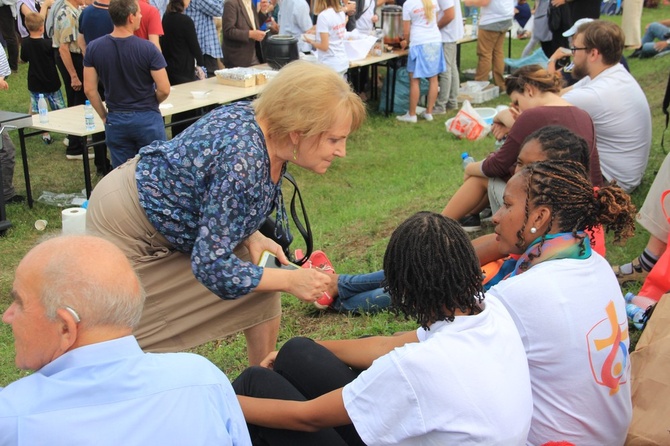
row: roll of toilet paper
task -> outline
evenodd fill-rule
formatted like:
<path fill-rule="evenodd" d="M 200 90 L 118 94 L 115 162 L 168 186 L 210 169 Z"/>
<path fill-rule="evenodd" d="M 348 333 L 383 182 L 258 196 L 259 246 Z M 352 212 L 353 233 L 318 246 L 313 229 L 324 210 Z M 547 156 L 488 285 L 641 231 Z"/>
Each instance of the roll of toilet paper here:
<path fill-rule="evenodd" d="M 86 209 L 82 208 L 67 208 L 62 211 L 62 233 L 65 235 L 71 235 L 84 234 L 86 231 Z"/>

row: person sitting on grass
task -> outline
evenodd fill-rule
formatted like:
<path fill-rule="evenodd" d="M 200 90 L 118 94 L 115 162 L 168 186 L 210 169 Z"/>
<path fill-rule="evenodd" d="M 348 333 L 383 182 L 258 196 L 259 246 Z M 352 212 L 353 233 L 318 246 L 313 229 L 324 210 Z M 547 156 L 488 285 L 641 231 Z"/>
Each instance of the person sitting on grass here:
<path fill-rule="evenodd" d="M 255 444 L 289 445 L 312 444 L 324 445 L 453 444 L 524 445 L 528 431 L 532 407 L 527 363 L 514 323 L 496 298 L 483 300 L 481 274 L 472 245 L 457 223 L 436 213 L 420 212 L 409 218 L 393 232 L 384 256 L 387 284 L 394 307 L 422 325 L 416 330 L 392 336 L 379 336 L 350 340 L 315 341 L 305 338 L 294 338 L 264 360 L 262 365 L 245 370 L 233 383 Z"/>
<path fill-rule="evenodd" d="M 148 354 L 143 352 L 132 333 L 140 318 L 145 297 L 139 278 L 122 251 L 111 242 L 93 236 L 62 236 L 47 240 L 33 248 L 21 261 L 16 271 L 11 294 L 12 301 L 1 320 L 10 325 L 14 336 L 15 362 L 18 368 L 35 372 L 0 389 L 0 445 L 45 445 L 56 446 L 93 444 L 107 446 L 127 444 L 146 445 L 250 445 L 250 439 L 240 408 L 228 378 L 206 358 L 190 353 Z"/>
<path fill-rule="evenodd" d="M 500 299 L 511 313 L 524 345 L 529 363 L 534 409 L 528 444 L 536 445 L 560 440 L 579 445 L 623 445 L 632 415 L 628 324 L 624 299 L 611 267 L 604 258 L 592 250 L 587 231 L 600 225 L 613 232 L 615 241 L 621 241 L 633 235 L 635 209 L 626 193 L 616 185 L 604 186 L 595 191 L 582 165 L 571 161 L 544 161 L 530 164 L 514 175 L 506 185 L 503 206 L 492 218 L 500 252 L 519 255 L 515 268 L 507 277 L 487 292 L 485 302 L 491 297 Z"/>
<path fill-rule="evenodd" d="M 482 161 L 469 163 L 465 168 L 464 183 L 449 200 L 441 213 L 460 222 L 466 231 L 471 232 L 481 229 L 479 212 L 489 205 L 494 213 L 502 205 L 501 199 L 505 184 L 514 172 L 516 162 L 522 144 L 526 137 L 539 128 L 549 125 L 562 125 L 585 139 L 590 147 L 590 172 L 594 186 L 602 184 L 599 159 L 596 147 L 596 137 L 593 123 L 589 114 L 559 96 L 563 82 L 559 74 L 550 74 L 538 65 L 529 65 L 520 68 L 505 80 L 506 91 L 513 103 L 513 107 L 496 115 L 492 129 L 494 136 L 499 140 L 505 138 L 503 145 Z"/>
<path fill-rule="evenodd" d="M 642 45 L 631 53 L 629 57 L 632 58 L 648 58 L 667 53 L 670 49 L 670 19 L 665 19 L 658 22 L 654 22 L 647 25 L 645 32 L 642 38 Z"/>
<path fill-rule="evenodd" d="M 341 311 L 373 313 L 388 308 L 390 304 L 390 298 L 383 288 L 384 270 L 371 273 L 354 275 L 344 274 L 333 274 L 326 294 L 332 298 L 326 307 L 337 311 Z M 536 131 L 527 137 L 523 144 L 516 163 L 516 172 L 524 166 L 533 162 L 548 160 L 570 160 L 578 162 L 584 166 L 587 170 L 590 165 L 589 146 L 585 140 L 564 127 L 558 126 L 547 126 Z M 487 234 L 472 240 L 480 265 L 484 266 L 491 262 L 498 261 L 506 257 L 508 253 L 501 253 L 499 249 L 495 234 Z M 604 233 L 600 231 L 593 231 L 593 249 L 604 257 L 605 247 Z M 500 277 L 492 281 L 492 277 L 485 278 L 487 288 L 495 284 Z M 503 267 L 501 262 L 497 267 Z"/>

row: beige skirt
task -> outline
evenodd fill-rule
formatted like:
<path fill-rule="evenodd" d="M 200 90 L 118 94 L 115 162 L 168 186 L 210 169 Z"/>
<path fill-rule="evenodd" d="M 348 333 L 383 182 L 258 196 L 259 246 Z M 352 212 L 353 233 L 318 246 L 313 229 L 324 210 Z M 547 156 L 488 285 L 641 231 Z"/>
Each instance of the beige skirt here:
<path fill-rule="evenodd" d="M 147 293 L 141 321 L 134 333 L 143 349 L 156 352 L 177 351 L 193 347 L 246 329 L 281 316 L 280 292 L 253 293 L 235 299 L 221 299 L 200 283 L 192 273 L 190 256 L 177 250 L 153 227 L 139 203 L 135 174 L 138 158 L 136 157 L 108 174 L 94 189 L 89 201 L 87 216 L 87 232 L 109 239 L 124 252 L 135 268 Z M 241 260 L 249 260 L 249 252 L 239 245 L 234 252 Z"/>

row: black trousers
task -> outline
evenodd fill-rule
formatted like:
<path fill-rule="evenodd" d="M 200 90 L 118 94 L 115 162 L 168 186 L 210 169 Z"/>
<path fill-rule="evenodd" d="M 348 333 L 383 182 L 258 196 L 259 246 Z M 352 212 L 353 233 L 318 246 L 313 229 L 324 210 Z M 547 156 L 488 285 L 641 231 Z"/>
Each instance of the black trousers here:
<path fill-rule="evenodd" d="M 0 6 L 0 29 L 7 48 L 7 57 L 9 66 L 12 71 L 18 71 L 18 66 L 19 49 L 18 34 L 16 28 L 16 19 L 13 17 L 10 6 Z"/>
<path fill-rule="evenodd" d="M 350 368 L 329 351 L 308 338 L 293 338 L 286 343 L 278 353 L 273 370 L 260 367 L 251 367 L 244 371 L 232 384 L 236 394 L 253 397 L 300 401 L 310 400 L 344 386 L 355 379 L 360 372 Z M 313 433 L 267 428 L 254 425 L 248 425 L 253 445 L 284 445 L 288 446 L 301 445 L 327 446 L 354 445 L 364 445 L 353 425 L 343 426 L 322 430 Z"/>

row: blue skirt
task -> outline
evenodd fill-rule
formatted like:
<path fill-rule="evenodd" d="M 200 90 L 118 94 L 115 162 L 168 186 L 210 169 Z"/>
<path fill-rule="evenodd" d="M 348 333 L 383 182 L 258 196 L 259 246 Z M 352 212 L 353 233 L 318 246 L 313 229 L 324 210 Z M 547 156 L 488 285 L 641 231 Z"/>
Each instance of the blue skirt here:
<path fill-rule="evenodd" d="M 412 73 L 414 78 L 429 78 L 446 71 L 446 65 L 441 42 L 429 43 L 421 45 L 410 46 L 407 67 L 408 72 Z"/>

